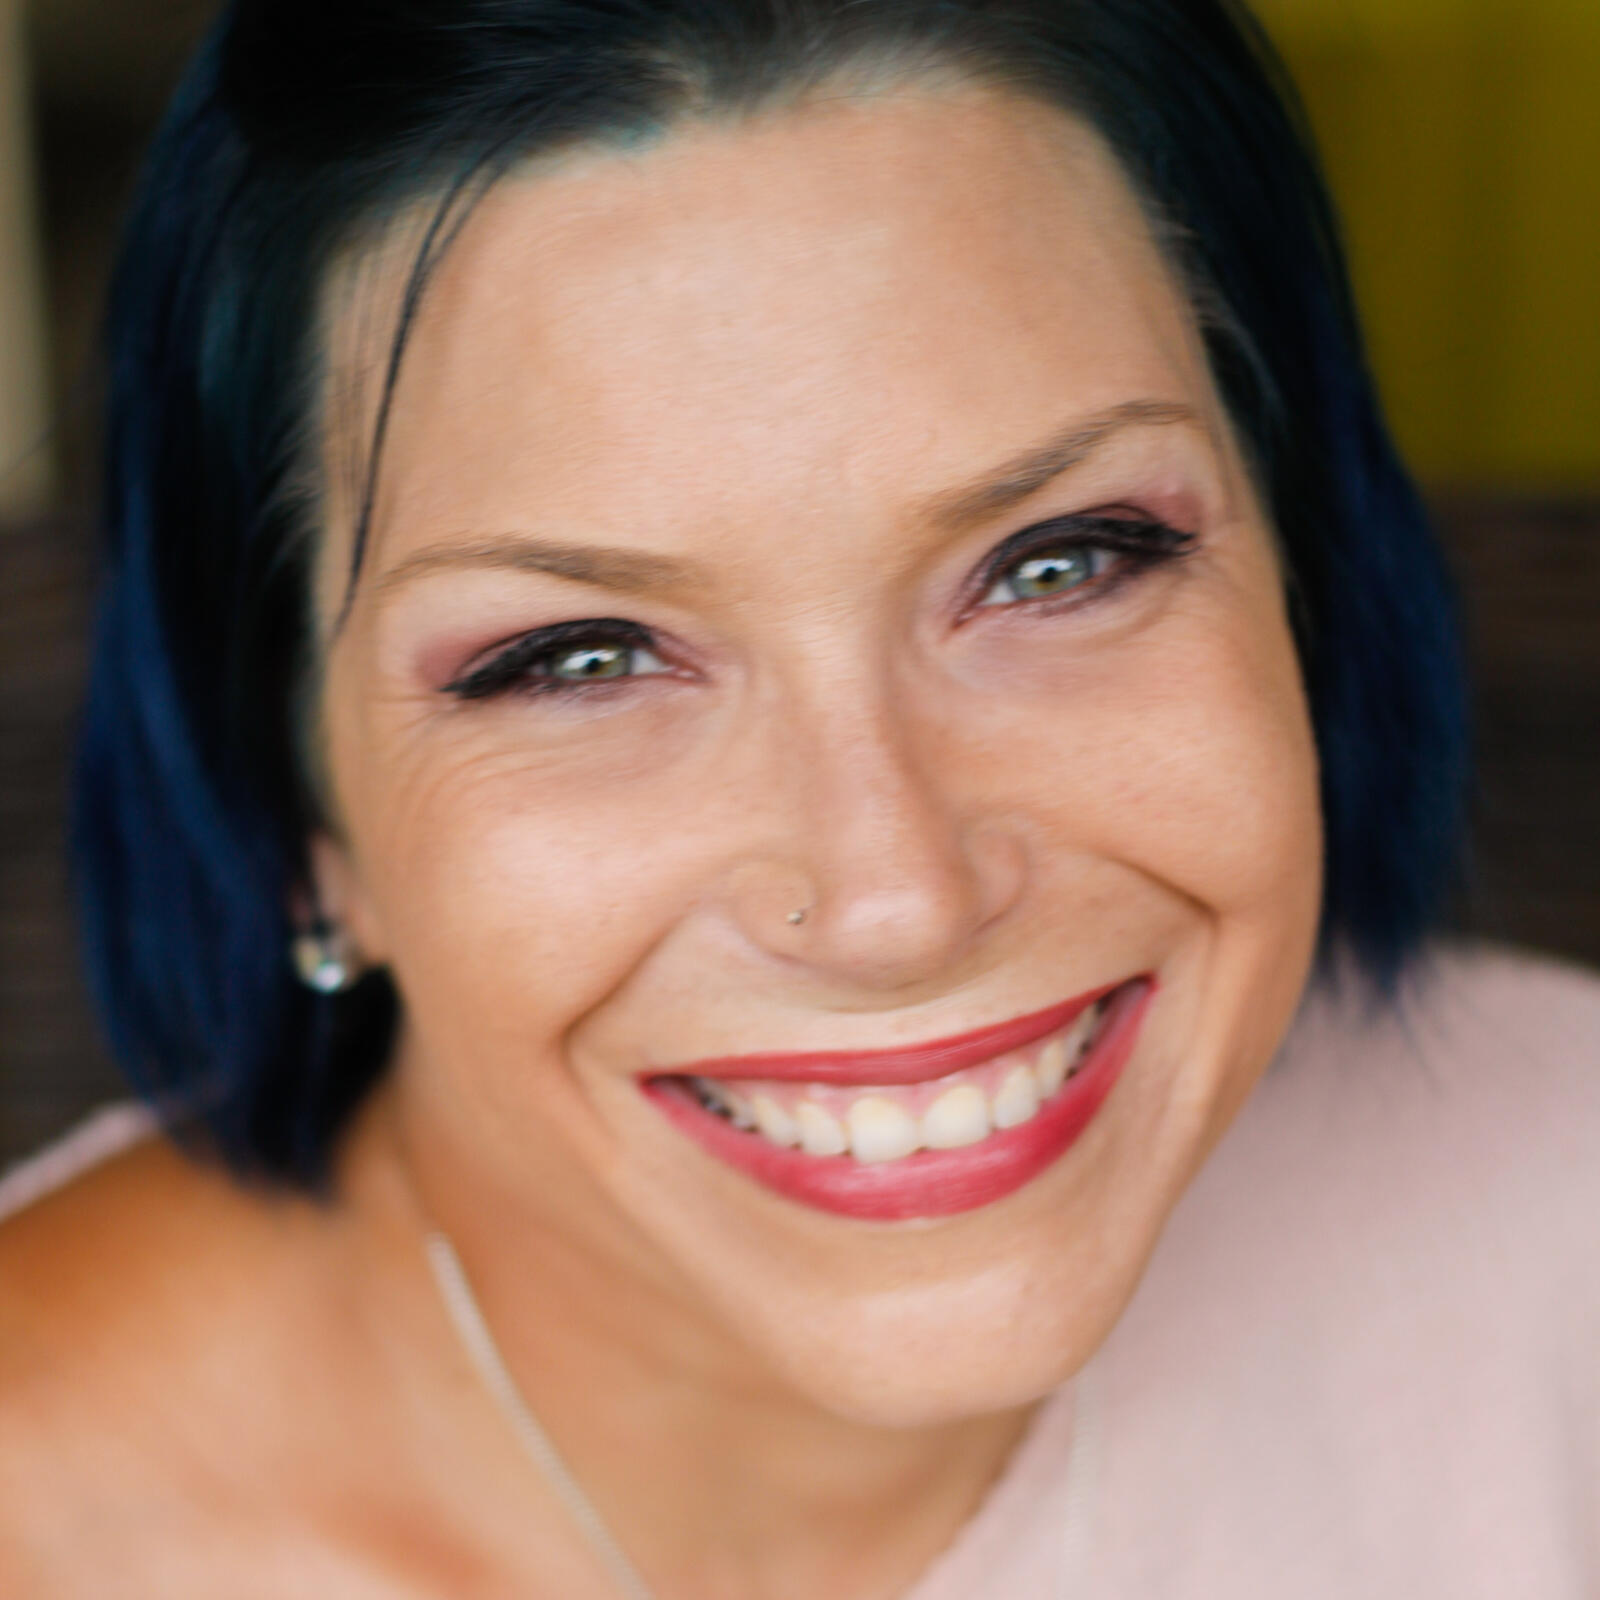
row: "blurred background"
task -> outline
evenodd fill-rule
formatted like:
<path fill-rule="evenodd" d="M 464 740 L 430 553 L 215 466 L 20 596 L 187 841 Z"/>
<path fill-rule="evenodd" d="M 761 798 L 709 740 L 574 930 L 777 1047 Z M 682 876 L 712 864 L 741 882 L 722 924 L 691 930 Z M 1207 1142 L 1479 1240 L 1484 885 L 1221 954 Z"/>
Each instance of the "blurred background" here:
<path fill-rule="evenodd" d="M 1474 877 L 1459 916 L 1473 931 L 1600 963 L 1600 0 L 1256 0 L 1302 87 L 1344 218 L 1376 366 L 1400 438 L 1430 494 L 1467 603 L 1478 701 L 1480 767 Z M 213 5 L 192 0 L 0 0 L 0 1163 L 48 1138 L 116 1089 L 77 979 L 62 857 L 63 792 L 91 584 L 96 322 L 114 236 L 143 142 Z"/>

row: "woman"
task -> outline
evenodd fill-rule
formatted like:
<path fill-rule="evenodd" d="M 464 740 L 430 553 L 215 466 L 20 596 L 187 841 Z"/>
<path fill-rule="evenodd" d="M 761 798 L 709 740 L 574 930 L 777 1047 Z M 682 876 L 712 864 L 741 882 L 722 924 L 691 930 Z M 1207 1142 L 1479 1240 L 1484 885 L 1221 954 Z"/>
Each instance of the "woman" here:
<path fill-rule="evenodd" d="M 110 573 L 84 741 L 78 838 L 93 966 L 116 1048 L 176 1142 L 135 1135 L 5 1225 L 0 1586 L 8 1596 L 841 1596 L 1582 1595 L 1596 1584 L 1595 984 L 1582 974 L 1424 943 L 1455 852 L 1462 738 L 1454 641 L 1437 565 L 1366 382 L 1325 203 L 1257 34 L 1220 0 L 1018 0 L 1014 3 L 420 0 L 406 6 L 251 1 L 230 7 L 183 87 L 148 168 L 111 311 Z"/>

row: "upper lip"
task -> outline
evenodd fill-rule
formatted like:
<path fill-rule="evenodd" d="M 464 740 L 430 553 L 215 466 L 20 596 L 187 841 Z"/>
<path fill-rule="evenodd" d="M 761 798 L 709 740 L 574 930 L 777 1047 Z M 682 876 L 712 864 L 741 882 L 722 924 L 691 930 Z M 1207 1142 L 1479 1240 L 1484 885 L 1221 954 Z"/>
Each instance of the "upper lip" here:
<path fill-rule="evenodd" d="M 1083 1011 L 1128 980 L 1120 980 L 1026 1015 L 941 1039 L 874 1050 L 751 1054 L 700 1060 L 652 1075 L 693 1076 L 720 1080 L 771 1079 L 842 1085 L 894 1086 L 929 1081 L 1026 1047 L 1069 1025 Z"/>

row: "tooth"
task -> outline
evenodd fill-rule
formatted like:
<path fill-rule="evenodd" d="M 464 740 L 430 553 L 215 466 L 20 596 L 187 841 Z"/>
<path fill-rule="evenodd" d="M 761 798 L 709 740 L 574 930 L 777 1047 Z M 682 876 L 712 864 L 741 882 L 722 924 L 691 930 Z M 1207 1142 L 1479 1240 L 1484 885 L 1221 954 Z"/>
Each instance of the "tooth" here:
<path fill-rule="evenodd" d="M 981 1089 L 971 1083 L 960 1084 L 945 1091 L 924 1110 L 921 1123 L 921 1143 L 931 1149 L 947 1149 L 963 1147 L 985 1138 L 991 1130 L 987 1102 Z"/>
<path fill-rule="evenodd" d="M 734 1124 L 742 1129 L 749 1130 L 756 1128 L 756 1121 L 751 1104 L 745 1096 L 733 1091 L 726 1091 L 726 1098 L 730 1114 Z"/>
<path fill-rule="evenodd" d="M 731 1115 L 731 1109 L 727 1093 L 717 1084 L 711 1080 L 700 1077 L 691 1077 L 690 1082 L 696 1094 L 709 1108 Z"/>
<path fill-rule="evenodd" d="M 844 1154 L 848 1146 L 844 1131 L 839 1122 L 826 1110 L 810 1101 L 802 1100 L 797 1106 L 795 1114 L 801 1148 L 808 1154 L 815 1156 L 830 1156 Z"/>
<path fill-rule="evenodd" d="M 1107 1002 L 1102 1000 L 1086 1010 L 1072 1029 L 1068 1041 L 1068 1077 L 1073 1076 L 1081 1065 L 1091 1046 L 1106 1009 Z"/>
<path fill-rule="evenodd" d="M 853 1101 L 847 1116 L 851 1154 L 859 1161 L 868 1163 L 889 1161 L 907 1156 L 920 1147 L 917 1124 L 901 1106 L 881 1096 L 866 1096 Z"/>
<path fill-rule="evenodd" d="M 1035 1072 L 1040 1100 L 1048 1099 L 1060 1088 L 1065 1078 L 1068 1064 L 1068 1046 L 1066 1037 L 1056 1037 L 1044 1047 L 1035 1065 Z"/>
<path fill-rule="evenodd" d="M 763 1136 L 775 1144 L 791 1148 L 800 1142 L 800 1131 L 794 1118 L 773 1098 L 764 1094 L 756 1094 L 752 1099 L 751 1107 L 757 1127 Z"/>
<path fill-rule="evenodd" d="M 1026 1065 L 1019 1064 L 1008 1072 L 995 1096 L 992 1115 L 995 1126 L 1001 1129 L 1017 1126 L 1030 1120 L 1037 1112 L 1039 1103 L 1037 1087 L 1033 1074 Z"/>
<path fill-rule="evenodd" d="M 1069 1064 L 1080 1055 L 1094 1032 L 1103 1009 L 1103 1003 L 1097 1003 L 1084 1011 L 1077 1020 L 1067 1036 L 1067 1051 Z"/>

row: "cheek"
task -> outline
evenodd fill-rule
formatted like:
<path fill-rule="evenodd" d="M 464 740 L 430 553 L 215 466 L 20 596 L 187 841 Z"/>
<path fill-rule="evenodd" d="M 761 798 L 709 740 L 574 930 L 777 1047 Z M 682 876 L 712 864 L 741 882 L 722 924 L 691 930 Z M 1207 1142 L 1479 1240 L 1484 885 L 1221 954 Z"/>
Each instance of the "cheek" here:
<path fill-rule="evenodd" d="M 622 723 L 552 739 L 543 712 L 485 707 L 448 725 L 367 701 L 346 765 L 352 827 L 368 893 L 413 1031 L 447 1058 L 526 1063 L 559 1048 L 566 1030 L 621 986 L 693 903 L 696 886 L 711 875 L 727 818 L 719 826 L 704 784 L 690 781 L 710 758 L 680 717 L 656 717 L 644 760 Z"/>
<path fill-rule="evenodd" d="M 1113 864 L 1215 916 L 1283 923 L 1314 917 L 1320 886 L 1321 836 L 1315 749 L 1292 641 L 1269 596 L 1260 608 L 1194 606 L 1190 615 L 1171 615 L 1137 645 L 1076 666 L 1045 689 L 1046 708 L 1031 696 L 1032 726 L 1015 728 L 1010 742 L 1032 752 L 1027 762 L 1008 761 L 1028 810 L 1048 836 L 1046 858 Z"/>
<path fill-rule="evenodd" d="M 459 1001 L 471 996 L 508 1006 L 523 1016 L 566 1014 L 605 990 L 634 959 L 675 876 L 666 850 L 646 848 L 636 810 L 632 827 L 621 824 L 616 805 L 579 794 L 552 794 L 546 776 L 503 754 L 454 766 L 396 798 L 396 816 L 377 858 L 401 866 L 383 888 L 384 914 L 403 991 L 420 1003 L 429 990 L 448 983 Z"/>
<path fill-rule="evenodd" d="M 1315 753 L 1292 652 L 1261 652 L 1254 641 L 1221 640 L 1193 651 L 1173 664 L 1174 683 L 1186 685 L 1184 693 L 1153 695 L 1138 716 L 1143 725 L 1138 760 L 1127 763 L 1113 799 L 1118 814 L 1139 831 L 1138 846 L 1172 884 L 1217 913 L 1267 913 L 1283 899 L 1297 900 L 1316 874 L 1321 852 Z"/>

